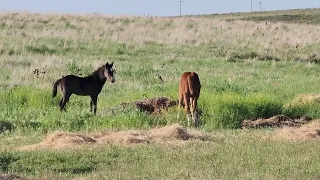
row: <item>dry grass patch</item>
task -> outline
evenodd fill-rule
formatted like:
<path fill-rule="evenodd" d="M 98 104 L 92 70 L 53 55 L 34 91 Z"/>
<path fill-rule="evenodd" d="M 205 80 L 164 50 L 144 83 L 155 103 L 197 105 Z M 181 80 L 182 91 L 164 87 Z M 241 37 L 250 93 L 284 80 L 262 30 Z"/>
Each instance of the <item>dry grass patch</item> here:
<path fill-rule="evenodd" d="M 288 107 L 293 106 L 297 106 L 306 104 L 315 103 L 320 103 L 320 94 L 316 94 L 312 93 L 314 94 L 305 94 L 299 95 L 295 98 L 289 103 L 284 106 Z"/>
<path fill-rule="evenodd" d="M 273 127 L 299 127 L 303 125 L 308 123 L 310 120 L 310 118 L 306 117 L 302 117 L 299 119 L 292 119 L 286 116 L 282 115 L 278 115 L 270 118 L 265 119 L 249 120 L 244 120 L 242 123 L 242 128 L 254 128 Z"/>
<path fill-rule="evenodd" d="M 55 132 L 49 135 L 41 142 L 37 144 L 29 145 L 17 148 L 18 150 L 27 151 L 27 150 L 48 149 L 58 149 L 73 148 L 77 148 L 85 146 L 95 146 L 112 144 L 115 145 L 131 145 L 143 143 L 167 144 L 180 145 L 185 144 L 187 141 L 192 140 L 210 141 L 211 137 L 202 133 L 199 131 L 187 129 L 181 125 L 176 124 L 168 126 L 152 129 L 148 131 L 138 130 L 134 130 L 114 132 L 105 132 L 97 133 L 91 136 L 76 133 L 64 132 Z"/>
<path fill-rule="evenodd" d="M 64 73 L 67 60 L 75 57 L 77 63 L 86 64 L 89 60 L 96 61 L 91 59 L 110 58 L 111 56 L 124 58 L 129 48 L 120 49 L 121 54 L 112 55 L 118 49 L 112 47 L 114 43 L 129 45 L 133 54 L 141 55 L 138 49 L 148 47 L 154 44 L 166 47 L 185 46 L 189 48 L 200 47 L 198 51 L 193 53 L 191 59 L 202 52 L 206 57 L 226 57 L 231 60 L 238 59 L 277 60 L 319 61 L 320 55 L 317 50 L 317 46 L 320 42 L 318 36 L 320 29 L 320 25 L 305 25 L 276 22 L 256 22 L 236 20 L 230 22 L 213 18 L 184 17 L 180 18 L 157 17 L 120 17 L 96 15 L 41 14 L 1 12 L 0 17 L 2 21 L 0 35 L 1 40 L 0 45 L 0 64 L 15 76 L 9 76 L 5 82 L 11 86 L 16 84 L 37 86 L 49 88 L 54 78 L 61 77 Z M 47 73 L 40 78 L 33 75 L 32 71 L 47 67 Z M 177 52 L 169 52 L 160 55 L 159 59 L 172 54 L 177 57 Z M 20 63 L 20 65 L 12 65 L 4 63 L 6 61 Z"/>
<path fill-rule="evenodd" d="M 320 120 L 316 120 L 308 124 L 304 125 L 300 127 L 287 127 L 277 130 L 271 137 L 271 139 L 276 140 L 285 140 L 289 141 L 306 140 L 319 139 L 320 137 Z"/>

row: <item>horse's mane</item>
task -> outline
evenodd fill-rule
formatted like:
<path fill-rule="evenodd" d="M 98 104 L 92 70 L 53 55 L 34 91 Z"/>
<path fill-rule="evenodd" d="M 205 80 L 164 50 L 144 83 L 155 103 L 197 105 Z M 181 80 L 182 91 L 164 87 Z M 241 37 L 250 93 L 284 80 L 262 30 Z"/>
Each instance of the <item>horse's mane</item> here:
<path fill-rule="evenodd" d="M 86 77 L 91 76 L 97 76 L 98 75 L 99 76 L 101 69 L 105 67 L 105 65 L 103 65 L 98 68 L 93 72 Z"/>

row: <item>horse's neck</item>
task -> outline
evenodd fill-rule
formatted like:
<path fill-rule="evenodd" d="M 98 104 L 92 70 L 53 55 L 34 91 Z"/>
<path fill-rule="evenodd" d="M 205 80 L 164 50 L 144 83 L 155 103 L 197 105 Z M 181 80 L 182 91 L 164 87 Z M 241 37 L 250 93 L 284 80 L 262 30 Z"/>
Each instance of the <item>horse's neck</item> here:
<path fill-rule="evenodd" d="M 84 78 L 90 80 L 95 81 L 102 86 L 105 84 L 106 80 L 106 78 L 102 77 L 101 77 L 98 75 L 90 75 Z"/>
<path fill-rule="evenodd" d="M 106 81 L 106 77 L 103 74 L 101 70 L 102 69 L 100 69 L 85 77 L 84 78 L 90 81 L 94 81 L 99 85 L 100 85 L 101 90 L 104 85 Z"/>
<path fill-rule="evenodd" d="M 106 78 L 101 77 L 97 76 L 93 76 L 95 77 L 93 79 L 97 82 L 98 82 L 99 85 L 101 85 L 101 89 L 103 87 L 106 81 Z"/>

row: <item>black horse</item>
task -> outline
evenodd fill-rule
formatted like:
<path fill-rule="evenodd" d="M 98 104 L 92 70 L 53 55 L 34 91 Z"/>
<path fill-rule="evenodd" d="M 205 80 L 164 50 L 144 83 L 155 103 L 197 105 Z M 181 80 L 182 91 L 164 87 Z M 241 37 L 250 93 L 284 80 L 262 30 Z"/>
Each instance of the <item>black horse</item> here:
<path fill-rule="evenodd" d="M 92 113 L 92 107 L 94 104 L 94 114 L 96 114 L 97 106 L 97 100 L 98 96 L 102 89 L 107 79 L 112 83 L 116 82 L 115 81 L 113 65 L 113 61 L 110 65 L 107 61 L 107 63 L 99 68 L 91 74 L 85 77 L 80 77 L 73 75 L 68 75 L 58 80 L 54 83 L 52 95 L 53 99 L 57 94 L 57 89 L 59 85 L 60 88 L 63 96 L 59 104 L 60 108 L 60 110 L 63 110 L 71 95 L 74 94 L 82 96 L 89 96 L 91 97 L 90 106 L 90 110 Z"/>

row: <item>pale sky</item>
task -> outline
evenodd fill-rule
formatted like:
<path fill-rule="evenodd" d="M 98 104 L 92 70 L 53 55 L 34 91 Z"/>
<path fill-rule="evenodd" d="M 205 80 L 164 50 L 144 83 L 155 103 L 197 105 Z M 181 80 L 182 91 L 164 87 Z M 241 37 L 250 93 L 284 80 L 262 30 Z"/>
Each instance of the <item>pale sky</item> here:
<path fill-rule="evenodd" d="M 0 0 L 0 11 L 21 11 L 55 13 L 74 13 L 78 14 L 89 13 L 100 13 L 108 15 L 139 15 L 162 16 L 174 16 L 179 15 L 179 4 L 178 0 Z M 182 15 L 197 14 L 229 13 L 230 12 L 248 12 L 251 8 L 251 0 L 183 0 L 182 7 Z M 320 7 L 320 0 L 252 0 L 253 8 L 254 11 L 260 11 L 260 6 L 259 1 L 262 1 L 262 10 L 273 10 L 307 8 L 313 8 Z"/>

